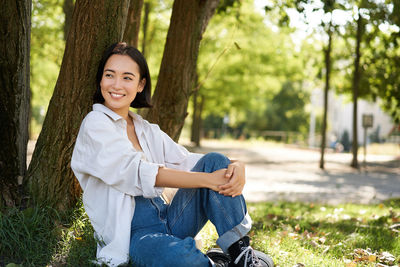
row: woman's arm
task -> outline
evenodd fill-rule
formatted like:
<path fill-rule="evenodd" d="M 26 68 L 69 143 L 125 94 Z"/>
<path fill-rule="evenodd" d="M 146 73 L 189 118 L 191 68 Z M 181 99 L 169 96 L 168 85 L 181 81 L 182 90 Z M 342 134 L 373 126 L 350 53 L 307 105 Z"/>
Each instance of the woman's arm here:
<path fill-rule="evenodd" d="M 160 167 L 157 174 L 156 179 L 155 186 L 158 187 L 186 188 L 208 188 L 218 192 L 221 190 L 220 186 L 228 183 L 230 178 L 226 176 L 227 169 L 222 169 L 215 171 L 211 173 L 195 172 L 190 172 L 162 167 Z"/>

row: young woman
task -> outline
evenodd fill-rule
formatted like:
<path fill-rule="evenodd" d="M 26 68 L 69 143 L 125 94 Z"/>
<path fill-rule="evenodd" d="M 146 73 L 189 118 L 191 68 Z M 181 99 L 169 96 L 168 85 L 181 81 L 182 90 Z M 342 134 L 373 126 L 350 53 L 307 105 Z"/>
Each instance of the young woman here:
<path fill-rule="evenodd" d="M 230 160 L 221 154 L 211 153 L 204 155 L 189 152 L 183 147 L 176 143 L 155 124 L 151 124 L 128 109 L 131 108 L 150 107 L 151 82 L 147 62 L 138 50 L 123 43 L 116 43 L 106 50 L 99 65 L 97 76 L 97 90 L 94 96 L 93 110 L 86 116 L 81 125 L 72 156 L 71 166 L 83 190 L 83 204 L 95 231 L 98 242 L 97 255 L 98 261 L 114 266 L 130 261 L 136 266 L 273 266 L 272 260 L 260 252 L 256 253 L 249 245 L 249 239 L 246 235 L 251 227 L 251 220 L 247 212 L 245 201 L 241 194 L 245 183 L 245 168 L 243 163 Z M 194 238 L 208 220 L 215 224 L 219 237 L 217 243 L 225 253 L 211 252 L 206 255 L 196 248 Z M 163 187 L 179 188 L 171 203 L 167 203 L 162 197 Z"/>

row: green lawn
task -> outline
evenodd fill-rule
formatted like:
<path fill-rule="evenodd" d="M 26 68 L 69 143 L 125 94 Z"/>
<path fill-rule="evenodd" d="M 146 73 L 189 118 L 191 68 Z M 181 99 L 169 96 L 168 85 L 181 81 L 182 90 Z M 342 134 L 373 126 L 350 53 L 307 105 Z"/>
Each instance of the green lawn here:
<path fill-rule="evenodd" d="M 252 246 L 271 255 L 277 266 L 286 267 L 299 266 L 344 266 L 348 267 L 359 266 L 400 266 L 400 227 L 392 227 L 400 223 L 400 199 L 392 199 L 379 204 L 369 205 L 347 204 L 333 206 L 327 205 L 293 202 L 274 202 L 252 203 L 248 205 L 249 212 L 253 220 L 253 228 L 250 234 L 252 238 Z M 24 266 L 95 266 L 89 261 L 95 258 L 95 243 L 91 226 L 80 205 L 75 210 L 65 214 L 57 214 L 54 210 L 34 208 L 23 211 L 11 210 L 4 214 L 0 214 L 0 267 L 12 262 Z M 200 234 L 204 252 L 214 246 L 217 236 L 214 228 L 209 222 Z"/>

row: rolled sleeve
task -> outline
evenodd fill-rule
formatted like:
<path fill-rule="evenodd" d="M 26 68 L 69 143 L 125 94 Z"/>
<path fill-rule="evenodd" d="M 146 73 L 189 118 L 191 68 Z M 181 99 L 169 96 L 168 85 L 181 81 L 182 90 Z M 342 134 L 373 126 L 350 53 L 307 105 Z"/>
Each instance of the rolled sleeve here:
<path fill-rule="evenodd" d="M 161 167 L 165 167 L 163 166 L 165 165 L 148 162 L 141 160 L 139 166 L 139 176 L 141 181 L 141 185 L 143 194 L 143 197 L 148 198 L 153 198 L 161 195 L 163 188 L 155 186 L 156 178 L 156 177 L 158 173 L 158 169 Z"/>

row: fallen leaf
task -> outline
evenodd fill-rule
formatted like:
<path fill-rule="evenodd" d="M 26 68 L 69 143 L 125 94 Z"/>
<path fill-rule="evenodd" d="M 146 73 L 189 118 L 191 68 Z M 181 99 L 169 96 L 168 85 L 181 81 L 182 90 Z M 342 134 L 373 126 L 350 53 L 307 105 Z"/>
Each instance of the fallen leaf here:
<path fill-rule="evenodd" d="M 377 256 L 375 255 L 369 255 L 368 260 L 370 262 L 376 262 Z"/>
<path fill-rule="evenodd" d="M 347 267 L 356 267 L 357 265 L 357 263 L 355 262 L 349 262 L 351 263 L 347 263 L 346 266 Z"/>
<path fill-rule="evenodd" d="M 391 229 L 395 229 L 400 228 L 400 223 L 392 225 L 388 228 Z"/>
<path fill-rule="evenodd" d="M 310 243 L 313 247 L 319 247 L 320 245 L 313 240 L 311 240 Z"/>
<path fill-rule="evenodd" d="M 382 253 L 378 255 L 378 259 L 379 263 L 383 263 L 391 266 L 392 265 L 393 265 L 395 261 L 395 257 L 391 254 L 388 252 L 382 252 Z"/>
<path fill-rule="evenodd" d="M 294 267 L 304 267 L 306 266 L 302 263 L 298 263 L 294 265 L 292 266 Z"/>
<path fill-rule="evenodd" d="M 295 231 L 297 231 L 297 233 L 300 229 L 300 227 L 298 223 L 295 227 Z"/>

